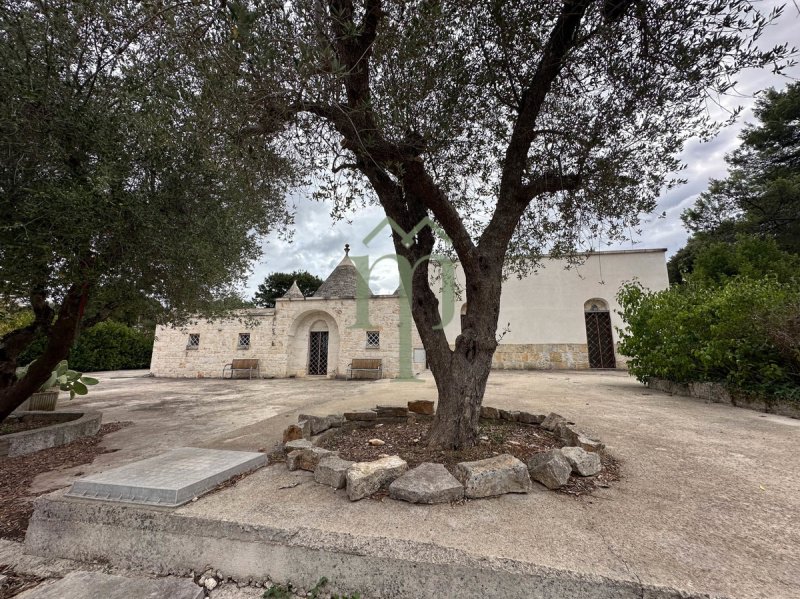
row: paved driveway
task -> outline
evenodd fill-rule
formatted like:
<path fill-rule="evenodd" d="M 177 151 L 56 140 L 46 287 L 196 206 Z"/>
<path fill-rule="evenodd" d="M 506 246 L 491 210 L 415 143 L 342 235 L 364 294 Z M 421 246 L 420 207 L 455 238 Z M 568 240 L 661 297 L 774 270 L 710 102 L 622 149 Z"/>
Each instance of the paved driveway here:
<path fill-rule="evenodd" d="M 233 487 L 181 509 L 190 515 L 214 518 L 229 516 L 255 524 L 305 527 L 331 532 L 357 531 L 386 539 L 429 542 L 488 556 L 509 557 L 537 564 L 743 598 L 800 596 L 800 421 L 651 391 L 619 372 L 493 372 L 484 401 L 487 405 L 538 412 L 557 411 L 600 438 L 622 462 L 623 481 L 582 500 L 548 492 L 471 502 L 455 511 L 449 506 L 411 507 L 401 502 L 349 502 L 341 496 L 308 484 L 274 493 L 268 492 L 286 472 L 278 466 L 262 470 Z M 132 420 L 134 425 L 107 436 L 103 444 L 117 452 L 103 455 L 80 471 L 90 472 L 183 445 L 252 450 L 272 445 L 300 411 L 321 415 L 382 404 L 402 405 L 406 400 L 436 397 L 432 379 L 411 383 L 380 381 L 372 383 L 304 379 L 241 381 L 119 378 L 112 372 L 86 397 L 70 405 L 103 410 L 105 421 Z M 36 483 L 43 489 L 67 484 L 73 471 L 41 476 Z M 418 526 L 408 526 L 411 512 Z"/>

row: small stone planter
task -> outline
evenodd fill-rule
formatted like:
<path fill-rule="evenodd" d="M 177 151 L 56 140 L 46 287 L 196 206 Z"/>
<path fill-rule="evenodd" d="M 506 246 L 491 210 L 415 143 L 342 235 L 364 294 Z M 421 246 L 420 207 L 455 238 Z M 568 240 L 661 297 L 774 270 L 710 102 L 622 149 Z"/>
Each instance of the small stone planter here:
<path fill-rule="evenodd" d="M 36 420 L 38 417 L 55 418 L 61 421 L 48 426 L 0 436 L 0 457 L 12 457 L 30 454 L 45 449 L 65 445 L 80 438 L 96 434 L 100 428 L 102 416 L 101 412 L 54 412 L 30 411 L 15 413 L 16 417 Z"/>
<path fill-rule="evenodd" d="M 363 410 L 325 416 L 300 415 L 297 423 L 289 426 L 283 434 L 283 448 L 289 470 L 300 469 L 315 472 L 315 482 L 345 490 L 349 499 L 355 501 L 371 495 L 388 483 L 390 498 L 416 503 L 429 504 L 457 501 L 464 497 L 475 499 L 498 496 L 508 493 L 528 493 L 535 481 L 550 489 L 557 489 L 567 484 L 571 474 L 586 477 L 598 475 L 601 469 L 600 451 L 605 447 L 603 443 L 574 428 L 574 424 L 555 413 L 544 415 L 502 410 L 486 406 L 481 408 L 481 418 L 488 420 L 502 420 L 541 428 L 550 432 L 567 446 L 536 454 L 526 464 L 508 453 L 476 461 L 458 463 L 455 477 L 441 464 L 424 463 L 411 470 L 398 455 L 381 455 L 376 461 L 354 462 L 341 459 L 337 453 L 317 446 L 327 438 L 358 428 L 369 428 L 433 417 L 433 402 L 408 402 L 408 407 L 378 406 L 371 410 Z M 369 440 L 369 445 L 383 445 L 383 440 Z"/>
<path fill-rule="evenodd" d="M 43 392 L 39 392 L 32 394 L 28 401 L 27 411 L 55 411 L 59 394 L 59 390 L 57 387 Z"/>

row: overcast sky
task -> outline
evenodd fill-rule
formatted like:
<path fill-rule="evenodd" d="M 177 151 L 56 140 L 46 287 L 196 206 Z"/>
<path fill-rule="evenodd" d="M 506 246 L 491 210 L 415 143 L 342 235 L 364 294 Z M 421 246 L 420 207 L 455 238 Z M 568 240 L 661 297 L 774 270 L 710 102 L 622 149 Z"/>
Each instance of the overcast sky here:
<path fill-rule="evenodd" d="M 330 206 L 310 200 L 307 193 L 297 192 L 289 200 L 297 207 L 293 239 L 290 244 L 274 235 L 267 239 L 261 261 L 255 265 L 244 291 L 246 297 L 250 297 L 259 283 L 270 273 L 306 270 L 324 279 L 342 258 L 344 245 L 350 243 L 352 255 L 370 255 L 373 260 L 394 252 L 388 233 L 380 235 L 367 247 L 361 242 L 385 217 L 381 207 L 373 206 L 361 209 L 347 220 L 335 221 L 330 217 Z M 641 237 L 617 247 L 628 248 L 668 248 L 668 256 L 685 244 L 687 236 L 680 219 L 681 212 L 695 201 L 699 193 L 706 189 L 709 179 L 725 177 L 726 170 L 724 156 L 738 145 L 738 135 L 744 123 L 752 120 L 753 94 L 769 87 L 783 88 L 789 81 L 800 78 L 800 68 L 796 67 L 786 72 L 789 78 L 776 76 L 768 71 L 747 71 L 739 74 L 737 90 L 742 96 L 725 98 L 727 109 L 740 105 L 746 108 L 737 122 L 724 130 L 709 143 L 689 142 L 681 157 L 687 168 L 680 174 L 688 183 L 661 196 L 656 214 L 667 213 L 665 218 L 651 217 L 643 227 Z M 781 19 L 770 27 L 761 44 L 767 46 L 788 42 L 790 46 L 800 44 L 800 12 L 790 1 Z M 397 286 L 397 270 L 389 261 L 384 260 L 375 267 L 369 283 L 375 293 L 391 293 Z M 765 8 L 778 2 L 757 3 Z"/>

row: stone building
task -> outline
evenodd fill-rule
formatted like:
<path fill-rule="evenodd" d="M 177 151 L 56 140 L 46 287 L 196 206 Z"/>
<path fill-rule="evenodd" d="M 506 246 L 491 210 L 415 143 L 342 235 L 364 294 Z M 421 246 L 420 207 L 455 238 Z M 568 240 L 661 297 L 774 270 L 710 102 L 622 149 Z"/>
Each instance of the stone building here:
<path fill-rule="evenodd" d="M 238 358 L 257 359 L 261 377 L 346 376 L 351 361 L 368 358 L 381 359 L 382 377 L 395 378 L 401 373 L 401 298 L 398 292 L 390 295 L 373 295 L 347 254 L 312 297 L 305 297 L 295 285 L 277 302 L 275 308 L 243 310 L 227 320 L 212 322 L 198 321 L 183 327 L 158 326 L 151 365 L 153 376 L 176 377 L 221 377 L 225 365 Z M 498 331 L 500 343 L 494 358 L 495 369 L 556 369 L 625 368 L 625 359 L 616 352 L 617 328 L 622 326 L 615 297 L 621 283 L 635 279 L 653 291 L 668 287 L 664 248 L 590 253 L 581 265 L 569 267 L 562 260 L 548 260 L 536 273 L 521 279 L 510 277 L 503 286 Z M 425 369 L 425 353 L 418 333 L 412 323 L 404 362 L 415 373 Z M 451 344 L 461 330 L 458 316 L 444 326 Z M 356 327 L 365 315 L 358 313 L 358 293 L 368 307 L 368 328 Z M 465 315 L 470 307 L 459 301 L 454 313 Z"/>

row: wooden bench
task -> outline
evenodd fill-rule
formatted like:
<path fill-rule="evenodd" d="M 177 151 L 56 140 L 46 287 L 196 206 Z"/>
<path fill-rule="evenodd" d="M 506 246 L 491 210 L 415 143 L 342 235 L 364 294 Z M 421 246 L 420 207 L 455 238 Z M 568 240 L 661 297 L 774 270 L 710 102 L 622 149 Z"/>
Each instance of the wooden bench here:
<path fill-rule="evenodd" d="M 226 371 L 230 371 L 230 378 L 233 379 L 235 371 L 247 371 L 250 379 L 255 371 L 257 378 L 260 378 L 260 374 L 259 359 L 233 359 L 231 363 L 225 365 L 223 369 L 223 380 L 225 377 Z"/>
<path fill-rule="evenodd" d="M 377 377 L 378 379 L 382 378 L 382 359 L 369 358 L 369 359 L 364 358 L 362 359 L 352 359 L 351 363 L 348 365 L 347 374 L 347 379 L 360 378 L 354 376 L 354 373 L 366 372 L 371 373 L 377 373 Z"/>

